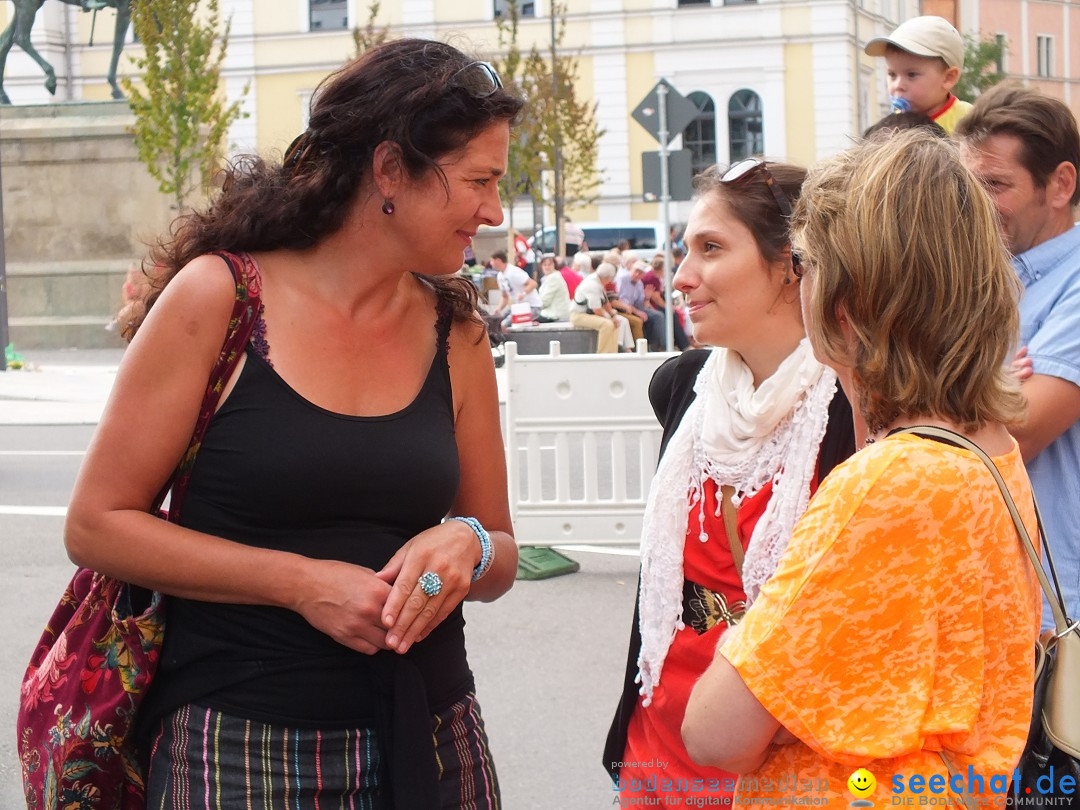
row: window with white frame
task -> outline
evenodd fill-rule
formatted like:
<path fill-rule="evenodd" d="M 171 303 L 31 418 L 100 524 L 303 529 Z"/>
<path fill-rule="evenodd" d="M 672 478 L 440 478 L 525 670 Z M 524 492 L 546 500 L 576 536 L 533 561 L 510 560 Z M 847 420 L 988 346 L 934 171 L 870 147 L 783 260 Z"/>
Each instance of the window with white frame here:
<path fill-rule="evenodd" d="M 716 123 L 716 114 L 715 105 L 711 97 L 706 93 L 695 91 L 688 94 L 687 98 L 698 108 L 698 114 L 682 133 L 683 147 L 691 151 L 691 171 L 695 175 L 717 162 Z"/>
<path fill-rule="evenodd" d="M 746 89 L 742 89 L 730 96 L 728 107 L 729 139 L 729 162 L 734 163 L 747 157 L 764 155 L 763 116 L 761 98 L 756 92 Z"/>
<path fill-rule="evenodd" d="M 1037 35 L 1036 39 L 1037 51 L 1037 76 L 1042 77 L 1049 77 L 1053 75 L 1053 37 L 1049 35 Z"/>
<path fill-rule="evenodd" d="M 1002 33 L 995 34 L 995 42 L 999 50 L 995 66 L 996 72 L 1003 74 L 1007 72 L 1006 56 L 1008 48 L 1007 35 Z"/>
<path fill-rule="evenodd" d="M 712 0 L 678 0 L 678 6 L 682 7 L 700 5 L 710 5 Z"/>
<path fill-rule="evenodd" d="M 309 27 L 310 31 L 331 30 L 340 30 L 348 28 L 348 0 L 309 0 Z"/>
<path fill-rule="evenodd" d="M 518 17 L 536 17 L 535 4 L 532 0 L 494 0 L 494 16 L 497 18 L 505 16 L 509 16 L 509 7 L 512 2 L 516 2 Z"/>

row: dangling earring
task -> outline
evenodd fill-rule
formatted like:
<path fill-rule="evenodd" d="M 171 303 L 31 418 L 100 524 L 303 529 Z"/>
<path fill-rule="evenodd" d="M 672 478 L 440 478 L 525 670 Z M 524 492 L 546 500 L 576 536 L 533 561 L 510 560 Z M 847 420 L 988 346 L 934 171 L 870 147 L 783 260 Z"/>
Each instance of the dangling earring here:
<path fill-rule="evenodd" d="M 381 208 L 382 212 L 386 215 L 392 215 L 395 211 L 395 207 L 392 201 L 388 198 L 384 198 L 384 202 Z"/>

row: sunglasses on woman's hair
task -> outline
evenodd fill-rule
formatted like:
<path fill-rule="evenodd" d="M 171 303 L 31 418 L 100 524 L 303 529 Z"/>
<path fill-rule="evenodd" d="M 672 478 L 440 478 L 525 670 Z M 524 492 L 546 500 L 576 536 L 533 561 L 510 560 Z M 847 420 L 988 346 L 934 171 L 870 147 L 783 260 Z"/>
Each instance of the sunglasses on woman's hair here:
<path fill-rule="evenodd" d="M 719 180 L 723 183 L 737 183 L 750 178 L 756 174 L 761 174 L 773 195 L 782 216 L 786 219 L 790 219 L 792 212 L 791 205 L 783 191 L 763 160 L 756 158 L 748 158 L 732 165 Z"/>
<path fill-rule="evenodd" d="M 453 87 L 459 87 L 465 90 L 474 98 L 480 99 L 488 97 L 503 87 L 502 81 L 494 67 L 490 63 L 483 61 L 473 61 L 463 67 L 451 76 L 448 84 Z"/>

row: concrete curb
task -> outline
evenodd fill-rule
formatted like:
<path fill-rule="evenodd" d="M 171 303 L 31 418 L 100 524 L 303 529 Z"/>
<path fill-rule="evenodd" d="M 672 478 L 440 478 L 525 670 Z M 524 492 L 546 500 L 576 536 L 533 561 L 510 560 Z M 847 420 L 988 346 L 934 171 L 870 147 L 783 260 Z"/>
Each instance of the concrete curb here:
<path fill-rule="evenodd" d="M 50 366 L 32 369 L 12 370 L 0 374 L 0 425 L 39 425 L 96 424 L 99 420 L 116 375 L 116 366 L 81 365 L 75 366 Z"/>

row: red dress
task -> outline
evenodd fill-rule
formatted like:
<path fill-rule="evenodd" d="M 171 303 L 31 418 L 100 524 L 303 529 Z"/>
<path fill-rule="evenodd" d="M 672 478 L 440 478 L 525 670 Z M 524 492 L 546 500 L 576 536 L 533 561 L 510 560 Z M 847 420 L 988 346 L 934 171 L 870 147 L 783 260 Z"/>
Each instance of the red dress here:
<path fill-rule="evenodd" d="M 690 511 L 684 546 L 684 578 L 714 593 L 695 597 L 701 609 L 692 615 L 684 609 L 684 629 L 676 633 L 664 662 L 660 683 L 655 687 L 651 704 L 645 708 L 639 699 L 630 720 L 619 783 L 619 799 L 649 797 L 665 801 L 668 797 L 701 798 L 710 804 L 718 800 L 729 804 L 737 776 L 718 768 L 696 765 L 690 758 L 681 739 L 681 726 L 691 690 L 713 659 L 717 642 L 728 625 L 721 618 L 726 608 L 740 609 L 745 597 L 719 510 L 717 498 L 718 486 L 709 478 L 704 485 L 704 516 L 708 542 L 700 542 L 699 506 Z M 738 534 L 745 551 L 756 523 L 765 510 L 772 493 L 771 481 L 755 496 L 744 500 L 736 510 Z M 811 491 L 816 490 L 816 478 L 811 484 Z"/>

